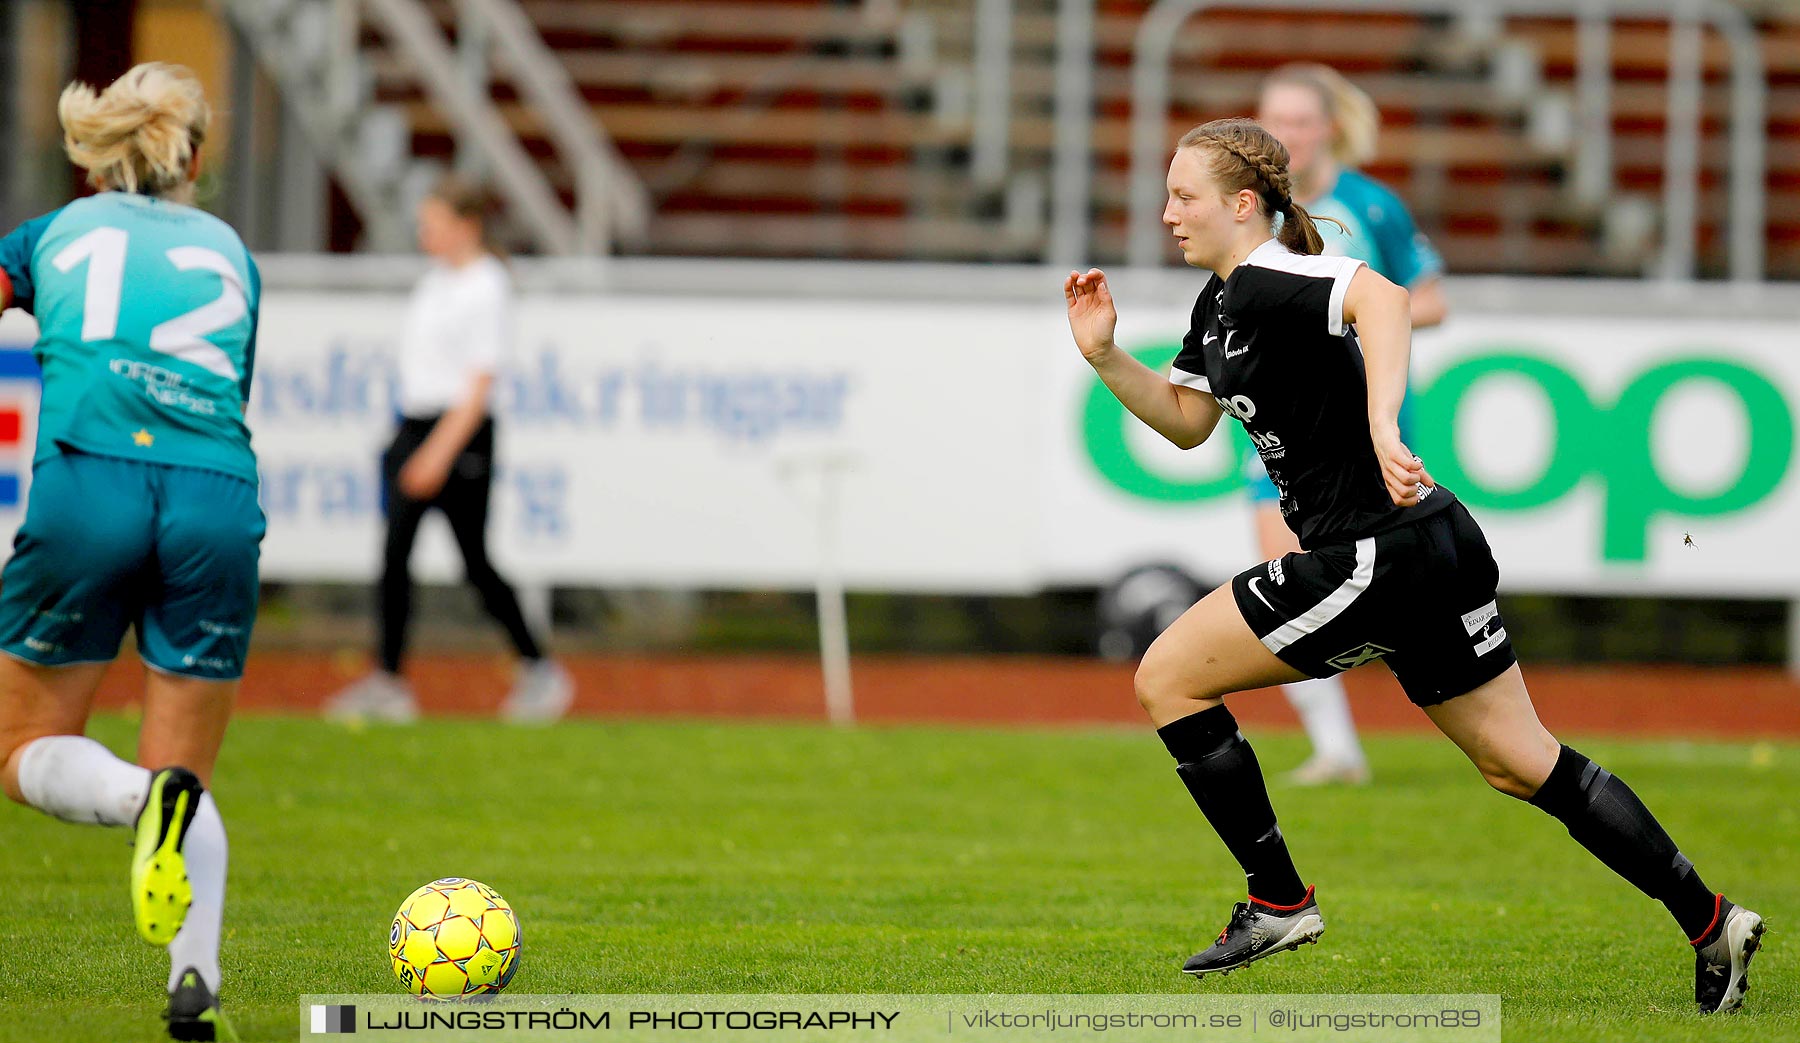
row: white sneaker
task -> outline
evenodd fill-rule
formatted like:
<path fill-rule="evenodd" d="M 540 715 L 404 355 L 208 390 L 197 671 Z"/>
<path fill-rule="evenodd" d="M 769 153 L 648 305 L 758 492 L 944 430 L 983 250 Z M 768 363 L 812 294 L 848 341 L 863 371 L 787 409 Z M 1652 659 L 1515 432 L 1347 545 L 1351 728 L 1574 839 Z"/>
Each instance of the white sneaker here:
<path fill-rule="evenodd" d="M 324 703 L 323 714 L 329 720 L 342 722 L 359 721 L 374 721 L 403 724 L 415 722 L 419 711 L 413 691 L 402 678 L 382 671 L 375 671 L 339 691 Z"/>
<path fill-rule="evenodd" d="M 559 719 L 567 712 L 574 699 L 574 687 L 570 674 L 558 663 L 548 658 L 520 666 L 517 682 L 501 707 L 502 719 L 519 723 L 545 723 Z"/>
<path fill-rule="evenodd" d="M 1287 784 L 1303 787 L 1315 787 L 1335 785 L 1366 785 L 1370 780 L 1370 772 L 1365 762 L 1336 760 L 1316 755 L 1285 775 Z"/>

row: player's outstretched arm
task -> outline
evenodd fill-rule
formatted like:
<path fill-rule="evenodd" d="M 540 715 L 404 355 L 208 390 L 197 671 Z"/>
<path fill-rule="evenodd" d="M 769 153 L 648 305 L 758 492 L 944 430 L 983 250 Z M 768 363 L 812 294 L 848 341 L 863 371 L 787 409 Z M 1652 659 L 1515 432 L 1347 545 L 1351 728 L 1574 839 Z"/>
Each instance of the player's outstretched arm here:
<path fill-rule="evenodd" d="M 1091 268 L 1087 273 L 1071 272 L 1065 280 L 1064 289 L 1071 332 L 1082 354 L 1109 389 L 1130 412 L 1180 448 L 1189 449 L 1204 442 L 1216 426 L 1223 412 L 1210 396 L 1191 388 L 1175 385 L 1118 347 L 1113 339 L 1118 315 L 1103 271 Z"/>
<path fill-rule="evenodd" d="M 1355 325 L 1364 356 L 1368 393 L 1368 413 L 1372 441 L 1390 497 L 1400 506 L 1417 504 L 1421 485 L 1436 485 L 1421 462 L 1401 441 L 1397 419 L 1406 388 L 1410 351 L 1410 294 L 1365 266 L 1354 275 L 1344 301 L 1344 321 Z"/>

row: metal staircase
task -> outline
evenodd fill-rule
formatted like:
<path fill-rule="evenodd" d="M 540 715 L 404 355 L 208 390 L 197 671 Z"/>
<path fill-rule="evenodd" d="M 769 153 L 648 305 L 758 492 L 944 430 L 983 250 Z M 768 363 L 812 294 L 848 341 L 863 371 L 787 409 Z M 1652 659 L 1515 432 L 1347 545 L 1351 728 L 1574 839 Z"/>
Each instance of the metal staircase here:
<path fill-rule="evenodd" d="M 652 208 L 643 185 L 619 156 L 592 113 L 514 0 L 456 0 L 455 42 L 432 8 L 418 0 L 214 0 L 216 8 L 235 25 L 288 102 L 288 107 L 364 222 L 367 249 L 391 253 L 410 249 L 410 216 L 416 203 L 442 173 L 442 164 L 413 157 L 411 124 L 403 109 L 375 101 L 373 77 L 361 54 L 365 30 L 375 30 L 403 59 L 425 95 L 457 129 L 457 163 L 485 174 L 504 202 L 520 236 L 537 252 L 553 256 L 594 255 L 643 242 Z M 540 113 L 573 189 L 567 200 L 491 98 L 487 71 L 496 64 L 505 69 L 522 98 Z"/>

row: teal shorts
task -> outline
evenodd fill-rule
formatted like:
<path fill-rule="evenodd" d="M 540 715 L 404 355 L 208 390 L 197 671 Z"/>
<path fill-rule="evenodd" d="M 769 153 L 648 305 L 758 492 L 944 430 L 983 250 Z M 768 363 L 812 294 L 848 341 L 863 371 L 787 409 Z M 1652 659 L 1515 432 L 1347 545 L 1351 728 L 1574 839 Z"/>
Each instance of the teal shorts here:
<path fill-rule="evenodd" d="M 13 555 L 0 573 L 0 652 L 37 665 L 54 666 L 111 661 L 117 656 L 125 630 L 135 624 L 140 655 L 149 666 L 163 673 L 223 680 L 241 677 L 258 604 L 258 560 L 265 523 L 254 484 L 223 473 L 65 451 L 34 466 L 25 520 L 14 541 Z"/>

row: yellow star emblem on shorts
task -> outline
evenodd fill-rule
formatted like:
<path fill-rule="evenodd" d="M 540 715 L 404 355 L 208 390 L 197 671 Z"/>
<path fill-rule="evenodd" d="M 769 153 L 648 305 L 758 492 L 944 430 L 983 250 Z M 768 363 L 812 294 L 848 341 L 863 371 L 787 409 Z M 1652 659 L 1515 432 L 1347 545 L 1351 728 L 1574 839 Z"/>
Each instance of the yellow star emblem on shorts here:
<path fill-rule="evenodd" d="M 146 429 L 141 429 L 132 436 L 135 444 L 140 447 L 149 447 L 153 445 L 154 441 L 154 436 L 149 433 Z"/>

